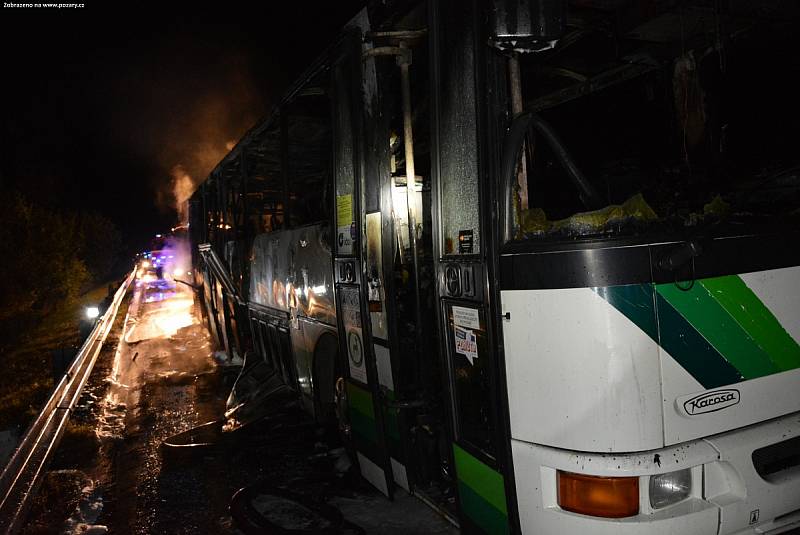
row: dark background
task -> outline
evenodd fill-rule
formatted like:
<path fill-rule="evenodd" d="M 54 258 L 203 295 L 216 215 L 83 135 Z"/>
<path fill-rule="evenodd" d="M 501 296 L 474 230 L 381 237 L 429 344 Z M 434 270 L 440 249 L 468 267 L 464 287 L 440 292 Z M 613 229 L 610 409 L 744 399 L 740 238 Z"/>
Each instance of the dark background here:
<path fill-rule="evenodd" d="M 176 221 L 171 183 L 173 174 L 186 172 L 198 184 L 238 138 L 275 104 L 289 83 L 330 43 L 340 28 L 359 10 L 363 1 L 260 3 L 259 7 L 226 3 L 202 8 L 200 3 L 177 5 L 87 3 L 83 9 L 29 9 L 3 8 L 0 14 L 2 141 L 0 145 L 0 192 L 19 191 L 30 201 L 49 210 L 68 212 L 95 211 L 107 217 L 121 230 L 126 255 L 142 249 L 154 233 L 168 230 Z"/>

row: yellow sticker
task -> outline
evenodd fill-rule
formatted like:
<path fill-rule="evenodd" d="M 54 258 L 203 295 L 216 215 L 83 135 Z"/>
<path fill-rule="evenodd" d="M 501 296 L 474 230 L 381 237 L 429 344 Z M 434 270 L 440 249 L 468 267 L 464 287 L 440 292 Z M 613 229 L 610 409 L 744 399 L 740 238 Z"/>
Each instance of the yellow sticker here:
<path fill-rule="evenodd" d="M 353 222 L 352 194 L 348 194 L 346 195 L 337 195 L 337 227 L 348 226 Z"/>

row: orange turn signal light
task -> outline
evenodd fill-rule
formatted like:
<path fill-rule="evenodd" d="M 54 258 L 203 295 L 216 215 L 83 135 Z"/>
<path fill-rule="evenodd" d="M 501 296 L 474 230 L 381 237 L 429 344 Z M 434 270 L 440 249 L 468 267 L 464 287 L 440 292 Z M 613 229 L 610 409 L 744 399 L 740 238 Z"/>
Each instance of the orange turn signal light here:
<path fill-rule="evenodd" d="M 557 471 L 558 503 L 562 509 L 573 512 L 597 517 L 618 518 L 633 516 L 639 513 L 639 477 L 607 477 L 593 476 Z"/>

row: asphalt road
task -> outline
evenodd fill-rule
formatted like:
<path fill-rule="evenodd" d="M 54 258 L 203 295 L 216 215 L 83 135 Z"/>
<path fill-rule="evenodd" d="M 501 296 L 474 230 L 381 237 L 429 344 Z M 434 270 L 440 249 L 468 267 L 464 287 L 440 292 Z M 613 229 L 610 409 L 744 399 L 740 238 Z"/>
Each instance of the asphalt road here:
<path fill-rule="evenodd" d="M 455 528 L 417 499 L 399 492 L 391 502 L 369 486 L 349 465 L 337 437 L 318 426 L 288 397 L 272 401 L 263 421 L 224 437 L 214 446 L 176 453 L 161 446 L 171 436 L 222 417 L 235 371 L 218 367 L 213 358 L 212 344 L 188 287 L 163 281 L 136 284 L 115 351 L 107 351 L 87 388 L 77 419 L 94 430 L 93 443 L 65 440 L 53 471 L 48 477 L 28 533 L 52 532 L 54 528 L 67 533 L 205 534 L 242 532 L 231 514 L 231 498 L 242 488 L 258 488 L 246 502 L 263 516 L 285 527 L 325 526 L 326 520 L 315 513 L 313 504 L 325 504 L 339 510 L 346 521 L 340 533 L 406 534 L 413 533 L 457 533 Z M 277 491 L 301 499 L 302 503 L 274 495 Z M 52 512 L 62 510 L 71 518 L 63 522 Z"/>

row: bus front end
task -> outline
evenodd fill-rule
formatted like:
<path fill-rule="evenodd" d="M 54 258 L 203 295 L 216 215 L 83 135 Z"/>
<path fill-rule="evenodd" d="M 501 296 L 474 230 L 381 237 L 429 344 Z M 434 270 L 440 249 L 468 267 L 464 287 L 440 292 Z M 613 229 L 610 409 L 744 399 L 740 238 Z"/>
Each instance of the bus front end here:
<path fill-rule="evenodd" d="M 514 55 L 508 60 L 510 114 L 498 184 L 501 240 L 498 281 L 511 449 L 520 525 L 523 533 L 670 533 L 691 534 L 780 533 L 800 526 L 800 170 L 796 131 L 800 110 L 788 77 L 799 68 L 797 58 L 781 52 L 799 47 L 797 10 L 759 4 L 760 15 L 744 4 L 710 9 L 693 2 L 654 16 L 630 13 L 625 30 L 602 34 L 597 21 L 610 14 L 573 2 L 563 38 L 552 49 Z"/>

